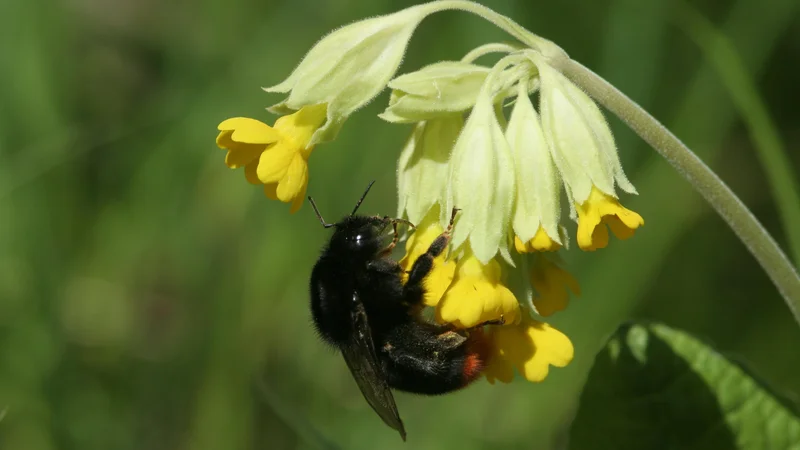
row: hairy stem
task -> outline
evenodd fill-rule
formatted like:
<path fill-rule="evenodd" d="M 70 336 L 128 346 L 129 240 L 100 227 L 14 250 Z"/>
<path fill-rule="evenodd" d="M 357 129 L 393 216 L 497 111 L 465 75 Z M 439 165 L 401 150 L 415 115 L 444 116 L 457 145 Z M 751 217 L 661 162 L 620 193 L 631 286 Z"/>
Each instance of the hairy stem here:
<path fill-rule="evenodd" d="M 568 58 L 557 58 L 549 62 L 567 77 L 621 119 L 643 139 L 665 158 L 704 198 L 728 224 L 759 262 L 784 298 L 796 320 L 800 324 L 800 278 L 796 270 L 774 240 L 742 202 L 719 177 L 674 135 L 652 116 L 608 82 L 581 64 Z"/>

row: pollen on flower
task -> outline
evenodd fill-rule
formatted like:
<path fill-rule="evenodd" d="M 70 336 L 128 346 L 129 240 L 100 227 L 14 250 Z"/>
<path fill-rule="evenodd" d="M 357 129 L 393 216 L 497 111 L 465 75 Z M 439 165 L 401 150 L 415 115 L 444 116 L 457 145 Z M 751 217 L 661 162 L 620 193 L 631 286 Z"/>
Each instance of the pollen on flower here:
<path fill-rule="evenodd" d="M 304 107 L 295 113 L 279 118 L 272 127 L 257 120 L 248 118 L 229 118 L 218 125 L 220 132 L 217 138 L 217 145 L 227 151 L 226 164 L 231 168 L 243 167 L 247 181 L 253 184 L 263 184 L 265 195 L 269 198 L 292 204 L 290 212 L 296 212 L 303 203 L 308 181 L 308 170 L 307 161 L 313 149 L 309 144 L 312 135 L 326 119 L 326 104 Z"/>
<path fill-rule="evenodd" d="M 535 251 L 542 252 L 551 252 L 556 251 L 561 248 L 561 244 L 551 239 L 542 227 L 540 226 L 533 238 L 526 242 L 524 242 L 517 236 L 515 236 L 515 248 L 518 253 L 530 253 Z"/>
<path fill-rule="evenodd" d="M 583 204 L 576 205 L 578 217 L 578 228 L 577 239 L 579 247 L 583 250 L 591 251 L 606 247 L 609 239 L 606 224 L 618 239 L 624 240 L 633 236 L 635 230 L 644 224 L 643 218 L 638 214 L 622 206 L 617 199 L 600 191 L 594 186 L 588 198 Z"/>
<path fill-rule="evenodd" d="M 546 317 L 565 309 L 568 305 L 570 293 L 579 296 L 581 292 L 579 284 L 574 276 L 545 257 L 538 257 L 530 272 L 530 282 L 535 291 L 532 300 L 539 315 Z"/>
<path fill-rule="evenodd" d="M 545 323 L 526 318 L 520 324 L 496 327 L 490 330 L 489 336 L 492 346 L 491 354 L 484 373 L 488 381 L 493 384 L 497 380 L 507 384 L 513 380 L 514 368 L 530 382 L 541 382 L 548 376 L 550 366 L 564 367 L 570 363 L 574 355 L 574 348 L 568 337 L 558 330 Z"/>

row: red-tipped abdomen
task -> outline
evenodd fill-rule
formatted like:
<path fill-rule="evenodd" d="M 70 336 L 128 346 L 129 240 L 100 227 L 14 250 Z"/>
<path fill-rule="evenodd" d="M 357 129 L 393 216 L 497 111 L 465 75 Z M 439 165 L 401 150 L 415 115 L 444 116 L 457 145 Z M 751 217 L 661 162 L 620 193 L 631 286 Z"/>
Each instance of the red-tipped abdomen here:
<path fill-rule="evenodd" d="M 486 366 L 490 352 L 490 345 L 483 331 L 479 329 L 475 329 L 470 331 L 467 344 L 467 354 L 465 358 L 462 371 L 463 381 L 465 386 L 476 380 L 481 374 Z"/>

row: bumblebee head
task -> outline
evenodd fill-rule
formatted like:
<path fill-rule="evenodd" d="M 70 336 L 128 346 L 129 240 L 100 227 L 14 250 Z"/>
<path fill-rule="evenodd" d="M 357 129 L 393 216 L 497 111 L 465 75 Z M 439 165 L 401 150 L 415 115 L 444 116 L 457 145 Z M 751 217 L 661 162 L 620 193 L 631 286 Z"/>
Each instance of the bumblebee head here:
<path fill-rule="evenodd" d="M 351 214 L 336 223 L 328 223 L 324 220 L 313 199 L 309 196 L 308 198 L 321 224 L 326 228 L 335 228 L 335 232 L 331 238 L 329 247 L 333 250 L 347 253 L 351 256 L 358 256 L 371 257 L 384 248 L 386 238 L 385 231 L 392 222 L 390 218 L 372 217 L 356 215 L 358 209 L 375 181 L 372 181 L 358 201 Z"/>

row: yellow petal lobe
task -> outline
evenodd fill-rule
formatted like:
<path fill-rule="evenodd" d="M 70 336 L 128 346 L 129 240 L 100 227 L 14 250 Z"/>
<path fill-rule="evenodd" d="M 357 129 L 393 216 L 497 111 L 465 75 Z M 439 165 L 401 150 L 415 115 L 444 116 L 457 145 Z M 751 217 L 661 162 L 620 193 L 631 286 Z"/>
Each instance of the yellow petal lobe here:
<path fill-rule="evenodd" d="M 452 283 L 437 306 L 436 318 L 439 322 L 451 324 L 459 328 L 471 328 L 486 322 L 499 320 L 501 316 L 506 323 L 515 323 L 519 321 L 520 315 L 519 303 L 513 293 L 501 283 L 501 268 L 497 260 L 490 260 L 489 264 L 483 265 L 473 254 L 467 254 L 459 260 L 454 278 Z"/>
<path fill-rule="evenodd" d="M 549 252 L 556 251 L 561 248 L 560 244 L 552 239 L 541 226 L 540 226 L 533 238 L 526 242 L 524 242 L 517 236 L 515 236 L 515 248 L 518 253 L 530 253 L 535 251 L 540 252 Z"/>
<path fill-rule="evenodd" d="M 617 199 L 593 187 L 588 199 L 582 204 L 576 206 L 578 217 L 578 228 L 577 239 L 579 247 L 583 250 L 592 251 L 606 246 L 608 242 L 608 232 L 606 224 L 619 239 L 626 239 L 632 236 L 637 228 L 644 225 L 644 221 L 640 215 L 622 206 Z"/>
<path fill-rule="evenodd" d="M 533 302 L 538 314 L 545 317 L 553 314 L 566 308 L 569 301 L 570 292 L 575 295 L 580 295 L 580 287 L 577 280 L 567 271 L 545 258 L 541 257 L 534 263 L 530 273 L 530 282 L 535 291 L 533 298 Z"/>
<path fill-rule="evenodd" d="M 491 383 L 496 379 L 506 383 L 511 381 L 510 373 L 514 367 L 523 377 L 532 382 L 541 382 L 548 376 L 550 366 L 565 367 L 574 357 L 574 348 L 568 337 L 548 324 L 530 319 L 526 319 L 521 323 L 516 325 L 493 327 L 490 331 L 490 337 L 493 347 L 493 351 L 484 374 Z"/>

